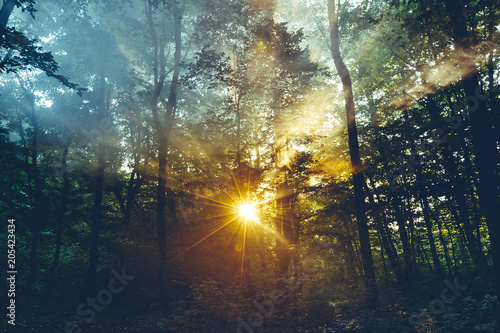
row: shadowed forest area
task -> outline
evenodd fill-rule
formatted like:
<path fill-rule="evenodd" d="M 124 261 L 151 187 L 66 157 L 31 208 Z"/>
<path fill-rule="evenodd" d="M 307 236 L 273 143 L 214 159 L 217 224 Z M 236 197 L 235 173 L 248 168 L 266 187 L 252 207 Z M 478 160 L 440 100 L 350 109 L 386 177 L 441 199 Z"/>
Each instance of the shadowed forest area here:
<path fill-rule="evenodd" d="M 500 104 L 499 53 L 500 1 L 488 0 L 2 0 L 0 14 L 0 243 L 2 275 L 0 332 L 84 333 L 89 332 L 292 332 L 447 333 L 500 332 Z"/>

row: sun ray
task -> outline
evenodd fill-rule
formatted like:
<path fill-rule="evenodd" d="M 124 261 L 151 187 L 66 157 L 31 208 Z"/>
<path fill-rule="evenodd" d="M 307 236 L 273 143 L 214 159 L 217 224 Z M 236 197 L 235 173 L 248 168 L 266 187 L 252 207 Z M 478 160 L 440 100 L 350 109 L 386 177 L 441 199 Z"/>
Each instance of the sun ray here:
<path fill-rule="evenodd" d="M 190 220 L 195 221 L 200 221 L 205 220 L 211 218 L 219 218 L 234 215 L 239 214 L 236 212 L 232 212 L 234 213 L 230 213 L 224 214 L 211 216 L 209 217 L 191 218 L 190 219 Z"/>
<path fill-rule="evenodd" d="M 243 240 L 242 257 L 241 275 L 241 279 L 242 281 L 243 277 L 245 266 L 244 267 L 245 259 L 246 242 L 247 228 L 247 222 L 245 218 L 244 227 Z"/>
<path fill-rule="evenodd" d="M 250 194 L 250 186 L 251 176 L 250 169 L 249 167 L 248 172 L 247 188 L 247 197 L 249 192 Z"/>
<path fill-rule="evenodd" d="M 263 224 L 259 224 L 264 230 L 274 235 L 274 237 L 278 239 L 281 243 L 285 244 L 286 242 L 286 241 L 282 235 L 278 233 L 277 232 L 274 228 L 267 226 Z"/>
<path fill-rule="evenodd" d="M 230 244 L 232 240 L 235 236 L 239 229 L 239 225 L 237 228 L 236 227 L 233 233 L 232 233 L 230 238 L 229 241 L 228 245 Z"/>
<path fill-rule="evenodd" d="M 219 204 L 223 206 L 215 206 L 217 207 L 221 207 L 228 208 L 232 207 L 231 205 L 218 200 L 213 199 L 208 197 L 185 190 L 179 188 L 171 187 L 169 188 L 180 191 L 197 197 L 198 197 L 208 201 L 211 201 Z M 231 196 L 230 198 L 236 203 L 237 203 Z M 188 199 L 185 201 L 194 201 L 189 199 Z M 171 198 L 176 198 L 175 196 Z"/>
<path fill-rule="evenodd" d="M 238 219 L 238 216 L 236 216 L 236 217 L 225 223 L 201 239 L 197 242 L 186 249 L 180 253 L 174 256 L 174 258 L 172 258 L 172 261 L 181 256 L 199 244 L 208 238 L 213 235 L 217 232 L 237 219 Z"/>
<path fill-rule="evenodd" d="M 263 251 L 263 247 L 260 242 L 260 240 L 257 234 L 257 231 L 254 224 L 251 225 L 251 226 L 255 236 L 255 238 L 257 241 L 258 246 L 261 253 L 264 254 L 265 252 Z"/>
<path fill-rule="evenodd" d="M 240 199 L 243 199 L 243 196 L 242 195 L 236 179 L 232 170 L 231 168 L 230 171 L 230 172 L 233 180 L 235 184 L 235 186 L 238 192 Z"/>

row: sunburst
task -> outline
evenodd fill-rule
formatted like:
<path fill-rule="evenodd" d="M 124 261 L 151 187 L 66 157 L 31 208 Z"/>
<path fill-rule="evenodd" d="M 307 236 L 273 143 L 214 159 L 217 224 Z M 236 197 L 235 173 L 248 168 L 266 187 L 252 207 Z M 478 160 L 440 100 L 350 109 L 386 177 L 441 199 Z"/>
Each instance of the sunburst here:
<path fill-rule="evenodd" d="M 258 221 L 258 212 L 257 210 L 252 204 L 248 203 L 243 203 L 238 207 L 239 211 L 239 216 L 243 218 L 247 221 L 259 222 Z"/>

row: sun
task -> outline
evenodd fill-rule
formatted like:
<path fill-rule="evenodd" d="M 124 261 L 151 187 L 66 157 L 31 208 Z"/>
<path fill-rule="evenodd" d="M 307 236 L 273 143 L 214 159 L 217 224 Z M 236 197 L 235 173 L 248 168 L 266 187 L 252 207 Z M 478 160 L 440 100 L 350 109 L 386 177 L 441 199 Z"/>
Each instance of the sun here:
<path fill-rule="evenodd" d="M 245 204 L 243 204 L 238 207 L 239 211 L 239 215 L 247 220 L 257 220 L 257 210 L 251 205 L 247 203 Z"/>

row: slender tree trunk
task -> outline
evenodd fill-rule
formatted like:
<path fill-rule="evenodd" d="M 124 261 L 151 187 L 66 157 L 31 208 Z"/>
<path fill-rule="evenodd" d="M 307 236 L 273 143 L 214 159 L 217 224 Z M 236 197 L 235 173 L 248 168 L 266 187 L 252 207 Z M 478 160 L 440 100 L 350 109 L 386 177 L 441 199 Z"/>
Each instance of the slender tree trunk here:
<path fill-rule="evenodd" d="M 21 116 L 19 112 L 17 112 L 17 124 L 19 128 L 19 132 L 21 139 L 23 149 L 22 150 L 24 161 L 25 172 L 27 177 L 27 182 L 28 186 L 31 186 L 32 178 L 32 172 L 31 167 L 29 161 L 29 157 L 30 153 L 25 135 L 25 131 L 23 126 L 23 122 L 21 118 Z"/>
<path fill-rule="evenodd" d="M 390 243 L 386 234 L 387 231 L 382 214 L 379 209 L 378 209 L 374 199 L 374 195 L 368 195 L 370 204 L 375 212 L 374 214 L 374 218 L 376 222 L 376 226 L 381 244 L 382 250 L 382 260 L 383 258 L 383 249 L 385 249 L 389 262 L 394 272 L 397 281 L 404 287 L 404 280 L 402 276 L 401 267 L 396 253 Z M 385 260 L 384 263 L 384 271 L 385 269 Z"/>
<path fill-rule="evenodd" d="M 38 166 L 38 145 L 40 132 L 39 127 L 35 104 L 35 97 L 32 90 L 30 92 L 18 75 L 17 79 L 26 98 L 29 101 L 31 110 L 31 120 L 33 128 L 33 134 L 31 146 L 28 152 L 26 150 L 25 158 L 26 168 L 31 200 L 33 208 L 31 219 L 32 229 L 32 233 L 30 257 L 30 269 L 25 287 L 28 292 L 31 292 L 32 286 L 37 280 L 39 271 L 38 262 L 38 247 L 40 228 L 41 200 L 42 200 L 42 183 L 40 179 L 40 174 Z M 19 116 L 20 134 L 26 146 L 26 141 L 24 137 L 24 131 L 22 127 L 22 122 Z M 31 155 L 31 169 L 29 165 L 29 155 Z M 32 187 L 31 182 L 34 181 L 34 188 Z"/>
<path fill-rule="evenodd" d="M 175 122 L 179 85 L 179 78 L 181 66 L 181 57 L 182 41 L 181 37 L 182 21 L 182 10 L 176 1 L 173 9 L 174 29 L 174 40 L 175 44 L 174 59 L 174 67 L 168 100 L 166 104 L 165 123 L 165 136 L 167 145 L 167 149 L 173 126 Z M 169 210 L 173 224 L 177 224 L 176 203 L 174 197 L 174 193 L 171 189 L 167 189 L 167 207 Z"/>
<path fill-rule="evenodd" d="M 127 236 L 131 221 L 132 212 L 134 207 L 134 199 L 143 183 L 143 179 L 140 175 L 139 177 L 139 173 L 136 168 L 132 174 L 131 174 L 127 188 L 127 195 L 124 207 L 124 215 L 123 230 L 122 239 L 125 239 Z"/>
<path fill-rule="evenodd" d="M 254 297 L 256 293 L 252 277 L 252 262 L 253 254 L 251 250 L 255 247 L 254 244 L 253 238 L 248 236 L 249 231 L 246 222 L 244 226 L 242 258 L 242 268 L 241 266 L 242 274 L 243 278 L 243 274 L 246 281 L 246 289 L 246 296 L 250 298 Z"/>
<path fill-rule="evenodd" d="M 354 195 L 356 211 L 356 217 L 358 228 L 360 245 L 364 274 L 364 281 L 369 300 L 374 304 L 378 302 L 378 294 L 373 260 L 370 243 L 369 233 L 364 205 L 365 197 L 363 191 L 364 176 L 363 175 L 363 168 L 360 156 L 355 116 L 355 112 L 350 74 L 341 57 L 339 39 L 338 14 L 335 7 L 335 0 L 328 0 L 328 13 L 330 30 L 331 50 L 332 56 L 338 73 L 341 79 L 343 87 L 347 120 L 349 143 L 349 148 L 353 175 Z"/>
<path fill-rule="evenodd" d="M 410 254 L 411 263 L 413 278 L 417 278 L 419 274 L 418 257 L 416 254 L 415 246 L 418 241 L 418 236 L 415 229 L 415 226 L 411 208 L 409 195 L 410 191 L 403 177 L 403 185 L 406 191 L 404 192 L 406 196 L 401 204 L 401 206 L 403 217 L 403 221 L 407 222 L 408 228 L 408 234 Z"/>
<path fill-rule="evenodd" d="M 396 193 L 394 193 L 392 198 L 393 206 L 395 213 L 396 220 L 398 227 L 398 231 L 403 250 L 403 255 L 404 271 L 405 279 L 411 276 L 413 272 L 413 267 L 412 262 L 413 262 L 409 239 L 406 224 L 402 211 L 401 203 Z"/>
<path fill-rule="evenodd" d="M 389 282 L 388 277 L 388 272 L 387 265 L 385 260 L 384 247 L 382 243 L 382 239 L 380 233 L 380 229 L 377 229 L 377 234 L 379 242 L 379 245 L 381 249 L 380 256 L 381 254 L 381 258 L 383 265 L 385 281 L 388 285 Z"/>
<path fill-rule="evenodd" d="M 61 167 L 63 178 L 63 184 L 61 192 L 60 206 L 58 212 L 57 224 L 56 229 L 56 242 L 55 246 L 54 258 L 51 266 L 49 270 L 49 274 L 46 293 L 49 295 L 54 285 L 55 281 L 55 274 L 57 267 L 59 263 L 60 255 L 60 251 L 62 243 L 62 238 L 63 226 L 65 219 L 66 212 L 67 200 L 69 189 L 69 180 L 67 168 L 67 158 L 72 138 L 68 137 L 65 144 L 61 161 Z"/>
<path fill-rule="evenodd" d="M 436 221 L 439 233 L 439 238 L 441 243 L 443 247 L 443 251 L 445 256 L 448 269 L 449 275 L 453 277 L 454 273 L 452 269 L 451 260 L 448 251 L 448 246 L 443 234 L 442 228 L 442 224 L 438 213 L 434 213 L 434 220 Z"/>
<path fill-rule="evenodd" d="M 166 257 L 166 237 L 165 216 L 166 188 L 165 184 L 166 178 L 166 168 L 167 146 L 164 127 L 160 118 L 158 109 L 159 99 L 161 93 L 163 89 L 166 76 L 165 69 L 165 56 L 163 39 L 158 40 L 158 36 L 153 19 L 153 9 L 150 2 L 145 1 L 145 11 L 153 42 L 153 53 L 154 57 L 153 66 L 153 70 L 154 74 L 152 91 L 151 108 L 158 140 L 158 179 L 157 196 L 156 219 L 156 228 L 158 245 L 157 268 L 157 277 L 161 298 L 164 299 L 165 287 Z"/>
<path fill-rule="evenodd" d="M 166 196 L 166 171 L 167 145 L 164 138 L 160 140 L 158 148 L 159 169 L 158 178 L 157 201 L 156 218 L 156 222 L 158 241 L 158 261 L 158 280 L 161 292 L 165 291 L 164 290 L 166 278 L 166 227 L 165 218 Z"/>
<path fill-rule="evenodd" d="M 237 132 L 237 158 L 238 176 L 241 177 L 241 148 L 241 118 L 240 101 L 240 97 L 238 96 L 236 97 L 235 98 L 236 108 L 236 112 Z"/>
<path fill-rule="evenodd" d="M 456 161 L 452 153 L 454 150 L 449 142 L 449 146 L 442 149 L 444 165 L 450 175 L 453 185 L 453 189 L 450 188 L 450 195 L 456 200 L 456 207 L 452 207 L 456 212 L 454 214 L 455 218 L 455 222 L 458 228 L 462 228 L 465 232 L 467 246 L 476 265 L 481 266 L 486 265 L 486 259 L 483 252 L 481 250 L 481 246 L 478 246 L 478 242 L 473 233 L 471 224 L 469 220 L 469 212 L 466 197 L 466 180 L 460 173 L 457 167 L 458 161 Z M 443 126 L 444 120 L 440 117 L 440 113 L 437 105 L 432 96 L 429 96 L 429 101 L 425 104 L 434 123 L 439 126 Z M 468 156 L 468 151 L 464 148 L 464 156 Z M 473 191 L 470 195 L 474 196 Z"/>
<path fill-rule="evenodd" d="M 488 14 L 488 39 L 490 43 L 490 47 L 491 49 L 488 56 L 487 71 L 488 69 L 488 83 L 489 105 L 491 111 L 491 115 L 494 125 L 497 143 L 500 145 L 500 110 L 499 105 L 497 101 L 497 95 L 495 89 L 495 81 L 494 77 L 495 73 L 494 71 L 495 69 L 494 56 L 496 31 L 495 26 L 496 22 L 495 17 L 495 13 L 498 8 L 498 4 L 496 9 L 492 2 L 490 6 Z"/>
<path fill-rule="evenodd" d="M 276 230 L 276 250 L 277 254 L 276 273 L 276 288 L 286 293 L 286 280 L 289 275 L 289 268 L 292 257 L 289 247 L 292 243 L 293 239 L 292 220 L 293 215 L 291 211 L 292 208 L 290 191 L 288 181 L 288 169 L 286 165 L 280 165 L 281 152 L 288 150 L 288 140 L 286 136 L 280 128 L 287 121 L 279 104 L 280 96 L 279 90 L 274 90 L 273 99 L 273 107 L 274 111 L 273 124 L 276 135 L 275 143 L 276 157 L 276 167 L 279 171 L 278 178 L 280 182 L 277 189 L 276 198 L 276 212 L 277 214 L 275 222 Z"/>
<path fill-rule="evenodd" d="M 99 239 L 101 226 L 102 208 L 102 203 L 104 184 L 105 154 L 105 148 L 104 137 L 98 142 L 97 163 L 94 190 L 94 197 L 93 210 L 92 227 L 90 241 L 90 248 L 89 263 L 87 281 L 87 294 L 93 294 L 95 290 L 95 278 L 97 271 L 99 252 Z M 101 120 L 106 118 L 105 87 L 106 84 L 104 71 L 103 71 L 100 78 L 99 97 L 99 102 L 98 106 L 99 112 L 99 116 L 96 122 L 96 126 Z"/>
<path fill-rule="evenodd" d="M 288 277 L 288 272 L 291 259 L 291 254 L 288 247 L 292 242 L 292 231 L 291 224 L 292 222 L 290 208 L 290 198 L 286 172 L 287 174 L 286 167 L 282 172 L 284 175 L 284 180 L 278 189 L 276 201 L 278 206 L 280 229 L 280 236 L 277 240 L 280 244 L 277 257 L 278 261 L 277 270 L 277 289 L 284 289 L 285 285 L 285 281 Z"/>
<path fill-rule="evenodd" d="M 350 281 L 354 281 L 356 285 L 358 285 L 358 281 L 357 277 L 363 275 L 362 270 L 362 266 L 359 261 L 359 257 L 354 245 L 352 244 L 356 244 L 355 240 L 349 229 L 350 226 L 348 221 L 344 221 L 342 225 L 343 227 L 342 231 L 345 236 L 343 239 L 343 243 L 345 248 L 345 253 L 347 254 L 346 267 L 347 267 L 346 272 Z"/>
<path fill-rule="evenodd" d="M 433 233 L 433 225 L 430 216 L 430 210 L 426 195 L 422 195 L 422 207 L 424 215 L 424 219 L 426 227 L 427 239 L 428 237 L 432 257 L 435 269 L 439 275 L 443 275 L 441 264 L 436 248 L 435 241 Z"/>
<path fill-rule="evenodd" d="M 444 227 L 449 235 L 452 254 L 454 269 L 455 274 L 458 275 L 458 267 L 457 265 L 459 262 L 457 258 L 457 251 L 455 246 L 453 245 L 456 244 L 456 243 L 453 237 L 452 236 L 453 234 L 449 226 L 445 223 L 444 222 Z"/>
<path fill-rule="evenodd" d="M 133 158 L 134 162 L 133 169 L 129 176 L 126 191 L 126 196 L 124 201 L 121 192 L 121 186 L 119 182 L 118 173 L 115 171 L 115 183 L 114 190 L 115 196 L 118 200 L 123 217 L 123 228 L 121 238 L 126 240 L 131 221 L 135 198 L 139 191 L 144 181 L 141 170 L 141 162 L 140 164 L 141 156 L 138 147 L 142 143 L 141 136 L 131 124 L 130 131 L 131 137 L 135 139 L 133 151 Z M 144 166 L 148 165 L 149 160 L 148 153 L 145 156 Z"/>
<path fill-rule="evenodd" d="M 146 5 L 146 12 L 153 38 L 155 55 L 154 68 L 155 75 L 154 80 L 155 84 L 153 92 L 152 105 L 152 111 L 155 124 L 159 139 L 158 150 L 158 162 L 159 164 L 157 197 L 156 222 L 158 241 L 158 274 L 157 276 L 161 293 L 165 292 L 165 285 L 167 278 L 166 270 L 167 258 L 165 209 L 169 208 L 173 220 L 175 220 L 175 202 L 171 196 L 167 199 L 167 185 L 166 187 L 167 174 L 166 170 L 167 164 L 167 151 L 171 132 L 175 118 L 175 111 L 177 104 L 177 98 L 181 57 L 181 26 L 182 12 L 175 1 L 173 8 L 174 30 L 174 40 L 175 44 L 174 59 L 175 63 L 170 87 L 170 91 L 166 106 L 165 119 L 162 121 L 159 116 L 158 109 L 158 103 L 161 92 L 164 86 L 164 81 L 166 76 L 165 67 L 165 47 L 163 38 L 159 43 L 157 36 L 152 17 L 152 8 Z"/>
<path fill-rule="evenodd" d="M 31 106 L 31 118 L 33 126 L 33 139 L 31 147 L 32 170 L 32 178 L 34 182 L 33 201 L 33 205 L 32 226 L 33 224 L 32 233 L 32 240 L 30 258 L 30 271 L 27 280 L 26 288 L 29 292 L 36 281 L 39 273 L 37 252 L 39 239 L 40 227 L 41 201 L 42 197 L 41 188 L 41 183 L 38 165 L 38 146 L 39 132 L 38 117 L 36 113 L 34 96 L 31 94 L 23 87 L 27 97 L 29 98 Z"/>
<path fill-rule="evenodd" d="M 420 197 L 420 201 L 423 213 L 427 236 L 431 253 L 436 270 L 439 275 L 443 274 L 440 261 L 437 252 L 434 239 L 433 232 L 433 226 L 430 217 L 430 211 L 428 202 L 427 191 L 426 185 L 422 176 L 422 171 L 420 167 L 415 170 L 416 180 L 416 186 Z M 414 143 L 415 139 L 411 132 L 412 127 L 410 121 L 407 110 L 404 110 L 404 118 L 406 126 L 406 132 L 407 140 L 410 146 L 410 150 L 412 154 L 416 152 Z"/>

